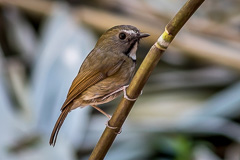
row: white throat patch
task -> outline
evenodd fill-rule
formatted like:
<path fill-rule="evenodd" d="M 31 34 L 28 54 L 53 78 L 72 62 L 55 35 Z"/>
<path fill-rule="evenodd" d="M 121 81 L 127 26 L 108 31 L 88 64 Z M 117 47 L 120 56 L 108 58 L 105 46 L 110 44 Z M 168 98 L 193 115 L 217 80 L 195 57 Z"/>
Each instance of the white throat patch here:
<path fill-rule="evenodd" d="M 134 60 L 136 60 L 136 53 L 138 45 L 138 42 L 136 42 L 134 46 L 131 50 L 129 54 L 129 58 L 130 57 Z"/>

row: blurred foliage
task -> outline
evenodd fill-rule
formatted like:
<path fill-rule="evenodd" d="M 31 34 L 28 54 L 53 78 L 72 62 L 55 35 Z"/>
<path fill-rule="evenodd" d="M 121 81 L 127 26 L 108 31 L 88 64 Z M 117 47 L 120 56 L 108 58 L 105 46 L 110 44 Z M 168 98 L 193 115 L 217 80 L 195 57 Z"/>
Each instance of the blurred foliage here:
<path fill-rule="evenodd" d="M 48 144 L 50 133 L 59 114 L 59 110 L 64 100 L 70 85 L 84 59 L 94 46 L 98 37 L 107 29 L 117 24 L 129 24 L 134 25 L 143 31 L 150 33 L 151 37 L 141 42 L 141 46 L 138 52 L 138 66 L 149 49 L 164 29 L 164 27 L 185 1 L 173 0 L 169 1 L 163 0 L 140 0 L 124 0 L 80 1 L 76 0 L 60 1 L 46 1 L 2 0 L 0 4 L 0 128 L 0 159 L 8 160 L 67 159 L 87 159 L 105 127 L 106 118 L 90 107 L 74 110 L 68 117 L 60 132 L 56 147 L 52 148 Z M 240 74 L 240 21 L 239 0 L 213 0 L 206 1 L 189 21 L 163 56 L 160 62 L 150 78 L 123 128 L 123 132 L 119 136 L 105 159 L 124 160 L 140 159 L 165 160 L 240 160 Z M 119 99 L 101 106 L 109 113 L 113 113 Z"/>

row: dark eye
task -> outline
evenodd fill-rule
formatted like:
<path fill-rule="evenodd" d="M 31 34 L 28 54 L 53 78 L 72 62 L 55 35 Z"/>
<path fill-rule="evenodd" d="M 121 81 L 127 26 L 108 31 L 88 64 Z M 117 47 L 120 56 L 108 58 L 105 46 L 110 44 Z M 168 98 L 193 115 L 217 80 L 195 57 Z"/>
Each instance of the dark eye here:
<path fill-rule="evenodd" d="M 123 40 L 126 38 L 126 34 L 124 33 L 120 33 L 119 36 L 120 39 Z"/>

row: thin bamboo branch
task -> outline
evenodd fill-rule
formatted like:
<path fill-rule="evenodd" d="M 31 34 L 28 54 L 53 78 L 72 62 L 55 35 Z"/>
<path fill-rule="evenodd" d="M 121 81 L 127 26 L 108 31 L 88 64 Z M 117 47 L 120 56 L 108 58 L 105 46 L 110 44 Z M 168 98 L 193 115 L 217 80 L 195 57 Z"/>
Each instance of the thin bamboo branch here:
<path fill-rule="evenodd" d="M 138 96 L 143 88 L 151 73 L 159 61 L 161 56 L 179 31 L 191 16 L 204 1 L 205 0 L 189 0 L 168 24 L 163 34 L 159 38 L 157 42 L 153 45 L 143 61 L 134 77 L 129 86 L 127 90 L 127 95 L 131 98 L 139 97 Z M 116 137 L 119 131 L 127 117 L 135 102 L 136 101 L 130 101 L 123 98 L 117 108 L 108 124 L 117 128 L 116 130 L 106 127 L 102 135 L 92 153 L 89 159 L 92 160 L 103 160 Z"/>

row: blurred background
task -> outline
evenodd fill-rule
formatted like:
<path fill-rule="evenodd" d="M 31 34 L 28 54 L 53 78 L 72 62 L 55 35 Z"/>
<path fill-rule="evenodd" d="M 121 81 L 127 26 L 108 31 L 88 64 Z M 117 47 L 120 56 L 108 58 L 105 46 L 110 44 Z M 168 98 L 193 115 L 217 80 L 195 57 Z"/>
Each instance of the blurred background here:
<path fill-rule="evenodd" d="M 92 1 L 68 0 L 57 1 L 37 0 L 28 1 L 24 0 L 0 0 L 0 142 L 0 160 L 48 160 L 52 159 L 65 160 L 84 160 L 88 158 L 93 148 L 103 132 L 107 118 L 90 107 L 75 110 L 70 113 L 60 131 L 55 148 L 50 147 L 48 143 L 51 131 L 60 113 L 60 110 L 72 81 L 76 75 L 83 60 L 92 49 L 100 35 L 110 27 L 121 24 L 129 24 L 135 26 L 144 32 L 151 33 L 150 37 L 143 40 L 137 54 L 138 60 L 136 64 L 140 64 L 150 48 L 164 30 L 165 26 L 186 1 L 182 0 L 96 0 Z M 240 160 L 240 35 L 240 0 L 212 0 L 205 2 L 191 18 L 177 36 L 158 64 L 143 90 L 143 94 L 139 97 L 120 133 L 106 157 L 107 160 L 228 160 Z M 107 113 L 112 114 L 122 97 L 101 106 Z"/>

